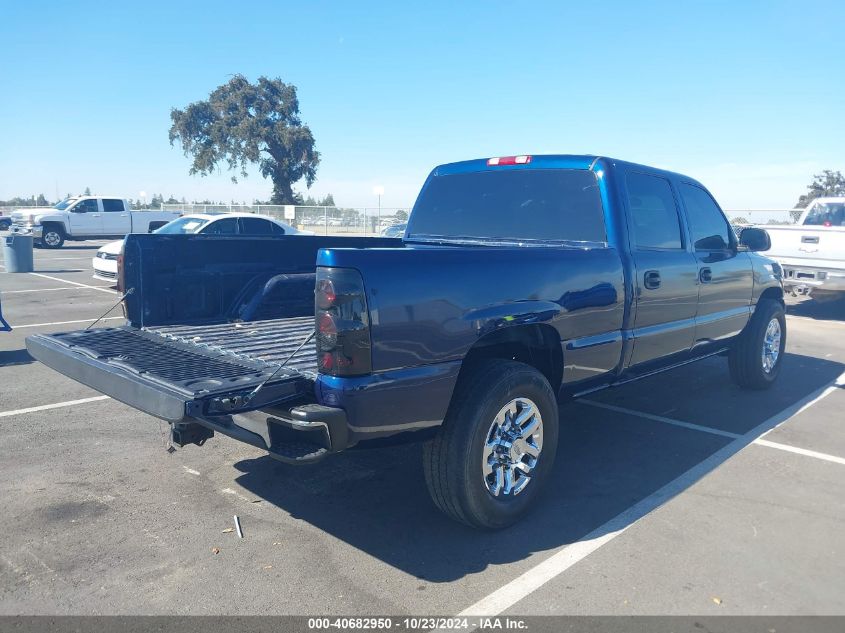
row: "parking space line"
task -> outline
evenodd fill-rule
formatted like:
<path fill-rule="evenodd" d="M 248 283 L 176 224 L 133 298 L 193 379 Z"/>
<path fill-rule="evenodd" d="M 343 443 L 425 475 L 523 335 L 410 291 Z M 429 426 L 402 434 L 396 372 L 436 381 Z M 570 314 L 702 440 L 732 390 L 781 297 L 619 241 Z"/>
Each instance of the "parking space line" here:
<path fill-rule="evenodd" d="M 118 294 L 117 292 L 106 287 L 100 286 L 95 286 L 72 281 L 59 278 L 40 273 L 31 272 L 29 274 L 44 278 L 50 279 L 56 281 L 63 283 L 68 283 L 76 286 L 98 290 L 112 294 Z"/>
<path fill-rule="evenodd" d="M 79 261 L 88 261 L 94 258 L 93 256 L 83 257 L 85 256 L 67 257 L 49 257 L 45 256 L 44 259 L 47 261 L 68 260 Z"/>
<path fill-rule="evenodd" d="M 595 407 L 635 416 L 679 427 L 726 437 L 734 439 L 741 437 L 742 435 L 714 428 L 686 422 L 665 417 L 620 407 L 582 398 L 575 401 L 576 403 L 580 403 Z"/>
<path fill-rule="evenodd" d="M 845 372 L 835 382 L 818 389 L 789 407 L 775 414 L 743 435 L 738 436 L 709 457 L 572 544 L 566 546 L 506 584 L 460 612 L 457 617 L 497 616 L 612 540 L 652 512 L 673 499 L 747 446 L 756 443 L 766 434 L 821 400 L 840 387 L 845 379 Z M 670 419 L 648 414 L 639 414 L 663 422 Z M 790 448 L 790 452 L 805 454 L 813 452 Z M 777 444 L 762 440 L 762 445 Z M 707 429 L 713 431 L 706 426 L 696 430 Z"/>
<path fill-rule="evenodd" d="M 76 320 L 57 322 L 43 323 L 20 325 L 12 325 L 13 330 L 16 329 L 51 326 L 56 325 L 60 325 L 82 323 L 91 323 L 95 321 L 95 319 L 85 319 L 81 320 Z M 100 321 L 120 319 L 126 318 L 122 316 L 115 316 L 113 317 L 104 317 L 99 319 Z"/>
<path fill-rule="evenodd" d="M 72 406 L 92 402 L 110 399 L 109 396 L 102 395 L 100 396 L 92 397 L 81 399 L 51 404 L 32 407 L 10 411 L 0 412 L 0 418 L 23 414 L 48 410 Z"/>
<path fill-rule="evenodd" d="M 753 442 L 754 444 L 810 457 L 843 465 L 845 465 L 845 458 L 793 446 L 758 438 Z"/>
<path fill-rule="evenodd" d="M 49 288 L 30 289 L 18 290 L 4 290 L 3 295 L 23 293 L 36 292 L 52 291 L 65 290 L 79 290 L 79 288 L 71 286 L 65 286 L 67 287 Z"/>

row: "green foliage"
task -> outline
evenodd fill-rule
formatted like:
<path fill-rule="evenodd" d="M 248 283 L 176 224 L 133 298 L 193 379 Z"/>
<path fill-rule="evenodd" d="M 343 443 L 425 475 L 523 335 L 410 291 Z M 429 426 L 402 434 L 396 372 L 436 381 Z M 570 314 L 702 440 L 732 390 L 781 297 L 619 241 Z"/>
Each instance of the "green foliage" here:
<path fill-rule="evenodd" d="M 845 196 L 845 177 L 840 171 L 824 170 L 822 173 L 814 175 L 813 180 L 807 187 L 807 193 L 800 196 L 795 208 L 805 208 L 813 200 L 820 197 L 841 196 Z M 799 219 L 801 212 L 791 212 L 795 220 Z"/>
<path fill-rule="evenodd" d="M 316 206 L 335 207 L 336 205 L 331 192 L 321 199 L 316 199 L 309 195 L 297 204 L 304 206 Z"/>
<path fill-rule="evenodd" d="M 91 192 L 90 187 L 86 187 L 84 191 L 83 195 L 88 196 L 92 195 Z"/>
<path fill-rule="evenodd" d="M 296 87 L 277 79 L 259 78 L 256 84 L 251 84 L 243 75 L 235 75 L 231 80 L 215 89 L 207 100 L 191 103 L 183 110 L 171 109 L 170 144 L 179 141 L 186 156 L 194 158 L 189 173 L 206 176 L 222 163 L 243 177 L 247 176 L 246 168 L 250 164 L 258 164 L 260 173 L 273 181 L 272 204 L 288 204 L 302 202 L 293 191 L 292 185 L 304 178 L 308 188 L 315 181 L 320 154 L 315 150 L 315 141 L 310 129 L 301 122 Z M 237 174 L 231 179 L 237 183 Z"/>
<path fill-rule="evenodd" d="M 403 210 L 399 210 L 395 213 L 394 217 L 400 222 L 405 222 L 407 221 L 409 216 L 407 212 Z"/>
<path fill-rule="evenodd" d="M 38 197 L 34 196 L 24 197 L 16 196 L 8 200 L 0 200 L 0 206 L 19 207 L 46 206 L 52 206 L 52 203 L 42 194 L 38 194 Z"/>

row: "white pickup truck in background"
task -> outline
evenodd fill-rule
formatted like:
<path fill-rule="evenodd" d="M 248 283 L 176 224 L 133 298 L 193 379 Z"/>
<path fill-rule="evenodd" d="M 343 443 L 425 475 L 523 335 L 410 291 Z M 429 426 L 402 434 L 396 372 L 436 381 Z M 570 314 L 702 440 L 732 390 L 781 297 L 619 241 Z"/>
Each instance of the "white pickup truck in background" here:
<path fill-rule="evenodd" d="M 782 266 L 784 287 L 796 294 L 810 294 L 813 298 L 821 299 L 845 294 L 845 196 L 814 199 L 804 211 L 795 225 L 775 226 L 771 225 L 759 226 L 769 233 L 772 245 L 766 255 L 775 260 Z"/>
<path fill-rule="evenodd" d="M 32 208 L 14 211 L 11 215 L 12 223 L 11 230 L 12 234 L 33 235 L 36 243 L 45 248 L 60 248 L 66 240 L 76 240 L 96 238 L 118 238 L 130 233 L 148 233 L 166 224 L 182 214 L 176 211 L 133 211 L 127 200 L 112 197 L 96 196 L 78 196 L 69 198 L 52 207 Z"/>

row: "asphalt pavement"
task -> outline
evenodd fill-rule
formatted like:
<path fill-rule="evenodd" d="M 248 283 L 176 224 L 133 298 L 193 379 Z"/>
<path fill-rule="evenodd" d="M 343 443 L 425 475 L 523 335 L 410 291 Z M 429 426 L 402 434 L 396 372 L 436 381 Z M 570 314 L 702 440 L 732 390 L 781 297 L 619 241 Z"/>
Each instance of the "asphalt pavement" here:
<path fill-rule="evenodd" d="M 724 358 L 712 359 L 562 405 L 559 461 L 541 507 L 509 530 L 491 533 L 473 531 L 440 516 L 427 496 L 418 445 L 347 451 L 313 466 L 293 467 L 276 462 L 262 451 L 219 435 L 202 446 L 166 452 L 166 425 L 56 373 L 30 358 L 24 347 L 27 334 L 82 329 L 106 312 L 119 297 L 106 283 L 91 279 L 91 258 L 101 242 L 83 242 L 55 251 L 36 250 L 36 274 L 0 273 L 3 313 L 15 330 L 0 337 L 0 614 L 381 614 L 452 615 L 467 612 L 519 614 L 763 614 L 772 615 L 845 614 L 845 304 L 789 299 L 787 351 L 779 383 L 769 392 L 743 392 L 730 382 Z M 118 307 L 97 327 L 123 324 Z M 232 531 L 234 514 L 239 516 L 244 538 Z"/>

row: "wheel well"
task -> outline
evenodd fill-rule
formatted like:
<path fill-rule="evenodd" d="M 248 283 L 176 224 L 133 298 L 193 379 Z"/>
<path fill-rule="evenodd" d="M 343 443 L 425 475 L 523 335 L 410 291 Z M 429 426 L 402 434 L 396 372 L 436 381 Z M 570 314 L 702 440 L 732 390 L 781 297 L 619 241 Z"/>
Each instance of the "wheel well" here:
<path fill-rule="evenodd" d="M 783 305 L 784 305 L 784 296 L 782 288 L 770 287 L 763 292 L 759 298 L 758 302 L 766 299 L 773 300 L 777 301 Z"/>
<path fill-rule="evenodd" d="M 459 378 L 471 367 L 485 360 L 496 358 L 518 361 L 534 367 L 546 377 L 556 393 L 562 383 L 563 369 L 563 357 L 559 334 L 553 327 L 543 324 L 531 324 L 508 327 L 493 332 L 482 337 L 470 349 L 463 361 Z"/>
<path fill-rule="evenodd" d="M 66 233 L 65 229 L 61 222 L 49 221 L 41 223 L 43 227 L 53 227 L 57 229 L 63 235 L 67 234 Z"/>

